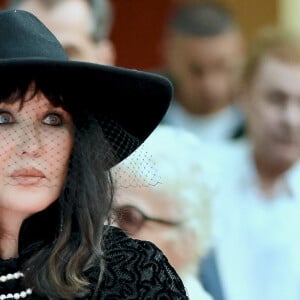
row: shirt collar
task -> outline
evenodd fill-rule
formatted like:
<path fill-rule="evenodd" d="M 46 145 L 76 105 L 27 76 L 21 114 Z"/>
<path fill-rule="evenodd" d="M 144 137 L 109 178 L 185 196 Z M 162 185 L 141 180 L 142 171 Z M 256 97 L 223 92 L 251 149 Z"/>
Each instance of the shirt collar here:
<path fill-rule="evenodd" d="M 299 187 L 300 177 L 300 161 L 299 161 L 283 174 L 277 181 L 274 186 L 273 190 L 273 194 L 276 195 L 283 194 L 292 199 L 298 198 L 300 195 Z M 261 192 L 262 192 L 259 188 L 259 177 L 253 158 L 253 147 L 248 139 L 244 138 L 240 143 L 240 147 L 242 148 L 243 172 L 240 183 L 245 186 L 255 187 Z"/>

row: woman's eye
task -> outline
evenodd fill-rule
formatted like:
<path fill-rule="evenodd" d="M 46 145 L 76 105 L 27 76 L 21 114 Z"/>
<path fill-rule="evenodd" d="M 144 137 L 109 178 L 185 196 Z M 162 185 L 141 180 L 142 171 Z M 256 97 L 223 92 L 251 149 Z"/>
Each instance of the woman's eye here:
<path fill-rule="evenodd" d="M 0 125 L 3 124 L 9 124 L 14 122 L 14 120 L 11 114 L 7 112 L 0 112 Z"/>
<path fill-rule="evenodd" d="M 61 116 L 57 114 L 52 113 L 50 114 L 49 114 L 44 118 L 43 123 L 47 125 L 56 126 L 62 125 L 63 121 Z"/>

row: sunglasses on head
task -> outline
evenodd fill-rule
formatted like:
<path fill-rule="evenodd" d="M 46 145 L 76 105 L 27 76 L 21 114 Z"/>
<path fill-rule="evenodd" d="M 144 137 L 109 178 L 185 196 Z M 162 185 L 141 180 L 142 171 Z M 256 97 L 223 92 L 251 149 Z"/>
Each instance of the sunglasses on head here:
<path fill-rule="evenodd" d="M 119 227 L 128 233 L 133 234 L 137 233 L 142 227 L 145 222 L 148 221 L 154 222 L 170 226 L 178 226 L 182 223 L 178 221 L 171 221 L 153 217 L 148 216 L 144 213 L 138 208 L 132 205 L 123 205 L 121 206 L 116 207 L 113 209 L 114 215 L 114 217 Z"/>

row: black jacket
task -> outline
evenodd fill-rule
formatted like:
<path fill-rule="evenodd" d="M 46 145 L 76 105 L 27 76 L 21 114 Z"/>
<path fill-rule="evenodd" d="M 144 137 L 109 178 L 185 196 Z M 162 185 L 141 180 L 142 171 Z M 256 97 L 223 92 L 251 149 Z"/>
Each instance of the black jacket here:
<path fill-rule="evenodd" d="M 105 247 L 104 251 L 106 259 L 106 267 L 103 280 L 98 291 L 98 297 L 95 299 L 116 300 L 138 300 L 156 300 L 160 299 L 167 300 L 184 300 L 188 299 L 182 282 L 161 251 L 155 245 L 150 242 L 131 239 L 118 228 L 110 226 L 105 236 Z M 46 242 L 50 242 L 54 234 L 49 234 L 50 228 L 56 227 L 57 221 L 54 214 L 50 214 L 51 218 L 42 213 L 39 220 L 40 226 L 33 226 L 26 224 L 22 229 L 22 237 L 20 243 L 20 257 L 7 260 L 0 260 L 0 276 L 19 271 L 24 260 L 34 252 Z M 23 286 L 23 279 L 19 278 L 0 283 L 0 295 L 19 292 L 28 288 Z M 96 285 L 100 269 L 98 265 L 85 272 L 90 282 L 90 294 L 80 299 L 91 299 L 93 293 Z M 35 294 L 33 288 L 33 293 L 23 299 L 30 300 L 45 299 Z M 42 237 L 43 243 L 35 244 L 34 246 L 30 245 L 30 240 L 36 240 L 37 236 Z"/>

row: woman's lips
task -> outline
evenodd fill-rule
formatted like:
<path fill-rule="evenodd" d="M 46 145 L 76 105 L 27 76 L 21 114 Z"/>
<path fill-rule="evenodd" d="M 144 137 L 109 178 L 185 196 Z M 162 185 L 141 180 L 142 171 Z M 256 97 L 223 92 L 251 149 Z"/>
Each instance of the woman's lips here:
<path fill-rule="evenodd" d="M 45 180 L 46 178 L 45 174 L 37 169 L 35 168 L 28 168 L 24 169 L 20 169 L 13 172 L 10 176 L 16 184 L 25 185 L 35 185 L 41 183 L 41 181 Z"/>

